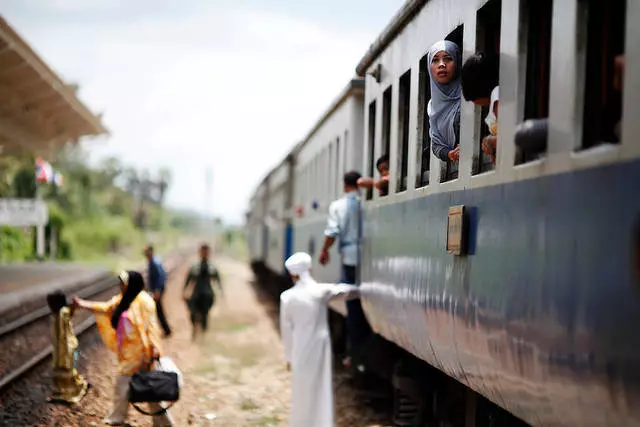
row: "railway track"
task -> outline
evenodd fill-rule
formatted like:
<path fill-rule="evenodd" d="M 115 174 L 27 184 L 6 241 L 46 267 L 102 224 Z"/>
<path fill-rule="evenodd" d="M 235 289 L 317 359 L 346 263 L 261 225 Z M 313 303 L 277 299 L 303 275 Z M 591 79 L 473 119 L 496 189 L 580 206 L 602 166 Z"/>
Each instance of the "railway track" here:
<path fill-rule="evenodd" d="M 51 357 L 53 349 L 51 342 L 50 312 L 48 306 L 44 305 L 0 327 L 0 372 L 0 397 L 14 383 Z M 83 298 L 100 300 L 110 298 L 118 292 L 118 281 L 116 277 L 107 277 L 99 280 L 73 293 Z M 92 329 L 96 321 L 90 312 L 83 310 L 77 312 L 74 318 L 74 331 L 78 337 Z M 168 275 L 172 275 L 176 268 L 185 262 L 192 250 L 188 251 L 180 251 L 172 255 L 165 264 Z"/>

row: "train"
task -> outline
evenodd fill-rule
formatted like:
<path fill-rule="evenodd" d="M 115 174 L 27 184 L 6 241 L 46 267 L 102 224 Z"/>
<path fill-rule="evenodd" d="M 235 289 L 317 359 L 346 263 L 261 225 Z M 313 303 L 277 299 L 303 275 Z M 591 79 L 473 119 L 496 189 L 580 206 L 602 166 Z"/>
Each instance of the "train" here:
<path fill-rule="evenodd" d="M 385 153 L 390 159 L 389 193 L 362 192 L 363 229 L 360 244 L 359 284 L 366 317 L 379 340 L 373 354 L 379 355 L 376 368 L 420 408 L 405 425 L 640 426 L 640 337 L 633 328 L 640 323 L 640 237 L 634 230 L 640 220 L 640 101 L 640 26 L 632 25 L 640 14 L 640 2 L 585 0 L 407 0 L 359 61 L 352 79 L 310 131 L 262 181 L 251 198 L 246 223 L 251 259 L 256 271 L 284 276 L 284 258 L 296 251 L 308 251 L 317 263 L 329 203 L 340 196 L 342 173 L 354 169 L 373 177 L 375 160 Z M 456 166 L 439 160 L 431 151 L 426 107 L 430 97 L 427 55 L 430 45 L 443 38 L 458 43 L 465 59 L 479 50 L 499 56 L 500 105 L 498 145 L 495 163 L 481 149 L 486 108 L 461 100 L 460 160 Z M 329 266 L 313 265 L 318 281 L 339 281 L 339 253 L 333 252 Z M 542 149 L 531 153 L 526 131 L 543 123 Z M 607 119 L 617 100 L 619 113 L 612 129 Z M 622 82 L 616 83 L 616 62 L 624 64 Z"/>

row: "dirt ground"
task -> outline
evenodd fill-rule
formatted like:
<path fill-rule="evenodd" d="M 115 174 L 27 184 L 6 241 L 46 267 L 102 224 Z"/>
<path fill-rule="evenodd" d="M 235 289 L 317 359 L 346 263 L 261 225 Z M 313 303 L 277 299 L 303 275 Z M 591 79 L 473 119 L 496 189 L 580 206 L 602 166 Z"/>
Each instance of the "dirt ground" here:
<path fill-rule="evenodd" d="M 278 333 L 274 307 L 258 299 L 251 283 L 252 275 L 246 264 L 227 258 L 220 258 L 217 263 L 224 281 L 225 298 L 217 302 L 210 319 L 210 330 L 196 342 L 192 342 L 188 313 L 181 299 L 181 290 L 188 266 L 180 267 L 170 279 L 165 297 L 167 316 L 174 332 L 172 336 L 165 340 L 164 352 L 173 358 L 184 374 L 185 383 L 180 400 L 171 411 L 177 426 L 286 426 L 289 409 L 290 389 L 290 377 L 285 368 L 282 345 Z M 116 364 L 114 356 L 98 343 L 93 343 L 92 348 L 83 353 L 81 366 L 85 365 L 84 371 L 94 387 L 80 404 L 73 407 L 58 407 L 40 420 L 40 425 L 55 426 L 100 426 L 109 408 Z M 356 396 L 344 374 L 336 373 L 334 383 L 336 390 L 336 422 L 338 427 L 378 427 L 389 424 L 384 422 L 386 415 L 375 412 Z M 133 426 L 151 426 L 151 420 L 130 409 L 128 422 Z"/>

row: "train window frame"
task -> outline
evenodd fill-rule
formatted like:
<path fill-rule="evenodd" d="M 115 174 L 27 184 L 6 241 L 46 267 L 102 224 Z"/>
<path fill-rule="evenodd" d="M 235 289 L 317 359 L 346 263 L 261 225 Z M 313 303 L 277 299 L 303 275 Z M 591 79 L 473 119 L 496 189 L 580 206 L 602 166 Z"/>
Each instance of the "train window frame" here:
<path fill-rule="evenodd" d="M 368 174 L 370 177 L 374 177 L 375 167 L 375 136 L 377 116 L 377 99 L 373 99 L 369 104 L 368 107 L 368 157 L 369 155 Z M 373 200 L 373 189 L 367 189 L 366 194 L 366 200 Z"/>
<path fill-rule="evenodd" d="M 482 52 L 486 55 L 500 59 L 500 39 L 502 30 L 501 26 L 502 12 L 502 0 L 489 0 L 480 8 L 476 12 L 476 33 L 475 38 L 476 52 Z M 489 112 L 489 106 L 480 106 L 474 105 L 474 125 L 477 130 L 474 137 L 472 160 L 472 176 L 490 173 L 496 170 L 496 164 L 491 160 L 491 156 L 483 152 L 482 145 L 484 138 L 490 135 L 489 129 L 485 122 L 485 118 Z M 499 148 L 498 144 L 496 147 L 496 159 Z"/>
<path fill-rule="evenodd" d="M 580 112 L 581 123 L 580 128 L 582 134 L 575 151 L 582 151 L 601 146 L 620 146 L 622 141 L 622 130 L 624 126 L 623 89 L 619 94 L 619 100 L 613 100 L 613 104 L 618 104 L 620 111 L 620 135 L 615 135 L 615 123 L 611 129 L 611 136 L 617 140 L 605 140 L 603 137 L 605 133 L 607 107 L 616 108 L 608 104 L 612 101 L 611 96 L 616 96 L 613 82 L 615 56 L 626 54 L 626 30 L 628 25 L 626 13 L 629 7 L 629 0 L 607 1 L 603 2 L 596 0 L 578 0 L 579 12 L 584 19 L 579 21 L 580 40 L 584 42 L 583 49 L 582 68 L 583 72 L 580 90 L 582 94 L 582 108 Z M 621 29 L 616 26 L 616 19 L 614 7 L 620 7 L 619 13 L 621 18 Z M 619 35 L 612 31 L 607 31 L 607 24 L 609 28 L 619 29 Z M 601 6 L 603 10 L 593 11 L 594 6 Z M 611 41 L 617 35 L 619 40 Z M 601 99 L 596 99 L 599 93 Z M 616 41 L 621 46 L 616 46 Z M 593 16 L 596 20 L 592 21 Z"/>
<path fill-rule="evenodd" d="M 329 201 L 335 199 L 335 176 L 333 172 L 334 168 L 334 152 L 333 141 L 330 141 L 327 147 L 328 152 L 327 159 L 327 171 L 329 172 L 327 178 L 327 185 L 328 189 L 327 193 Z"/>
<path fill-rule="evenodd" d="M 431 94 L 429 70 L 428 53 L 420 59 L 418 69 L 418 99 L 417 114 L 418 118 L 417 122 L 416 149 L 416 177 L 415 189 L 428 186 L 430 182 L 431 164 L 431 144 L 429 119 L 427 106 L 431 98 Z"/>
<path fill-rule="evenodd" d="M 412 75 L 411 68 L 401 75 L 398 81 L 397 130 L 397 144 L 396 148 L 397 158 L 395 172 L 397 178 L 395 192 L 400 193 L 408 190 L 408 186 L 409 153 L 410 141 L 410 125 L 411 103 L 411 79 Z"/>

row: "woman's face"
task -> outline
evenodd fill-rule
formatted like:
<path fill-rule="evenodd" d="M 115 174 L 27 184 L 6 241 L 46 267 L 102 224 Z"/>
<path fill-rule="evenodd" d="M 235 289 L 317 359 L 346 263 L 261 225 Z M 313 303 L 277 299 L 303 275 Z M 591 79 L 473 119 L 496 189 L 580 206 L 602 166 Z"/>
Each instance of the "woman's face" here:
<path fill-rule="evenodd" d="M 452 81 L 456 74 L 456 63 L 454 58 L 450 54 L 445 51 L 438 51 L 433 57 L 430 65 L 431 69 L 431 74 L 437 83 L 446 84 Z"/>
<path fill-rule="evenodd" d="M 126 289 L 126 287 L 122 281 L 121 280 L 119 284 L 121 293 L 124 294 L 124 293 Z"/>

